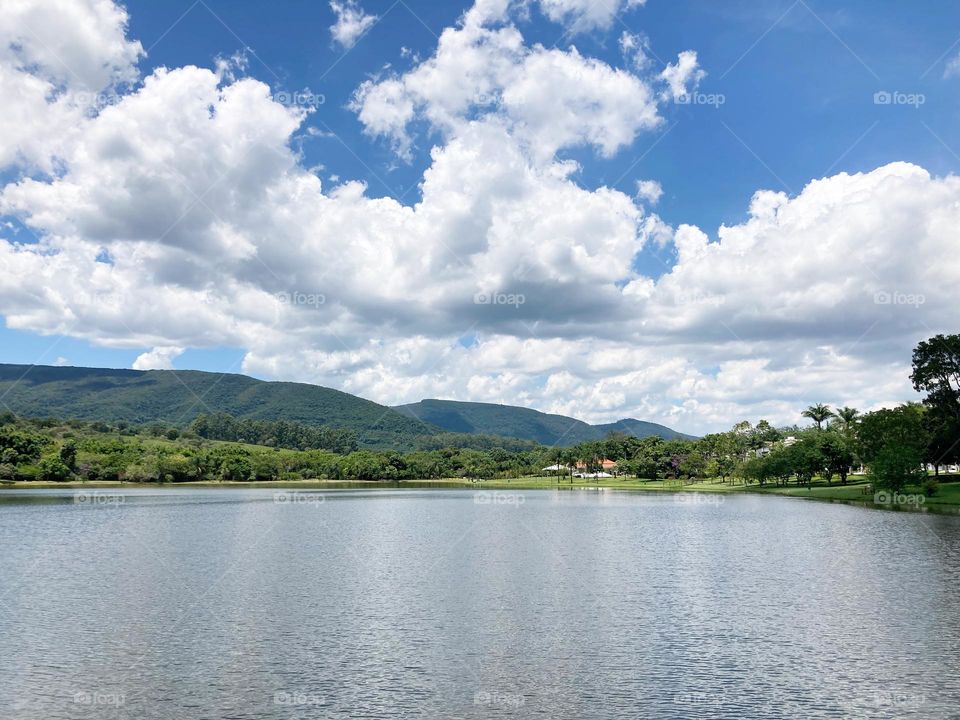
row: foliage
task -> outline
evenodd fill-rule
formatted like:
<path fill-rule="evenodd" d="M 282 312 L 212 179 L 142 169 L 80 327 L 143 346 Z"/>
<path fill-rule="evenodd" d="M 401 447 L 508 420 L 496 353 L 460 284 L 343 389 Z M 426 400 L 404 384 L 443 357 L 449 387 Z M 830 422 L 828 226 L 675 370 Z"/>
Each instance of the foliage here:
<path fill-rule="evenodd" d="M 415 437 L 439 430 L 376 403 L 328 388 L 305 384 L 261 381 L 246 376 L 192 371 L 141 371 L 117 369 L 34 366 L 0 364 L 0 392 L 4 397 L 4 404 L 18 414 L 38 417 L 57 415 L 118 426 L 121 421 L 134 426 L 157 422 L 167 432 L 183 423 L 190 423 L 207 407 L 242 419 L 282 421 L 317 427 L 323 426 L 353 431 L 360 446 L 372 448 L 412 448 Z"/>
<path fill-rule="evenodd" d="M 915 389 L 927 393 L 926 404 L 931 407 L 939 408 L 942 412 L 960 420 L 960 335 L 956 334 L 946 336 L 941 334 L 918 344 L 913 353 L 911 380 Z"/>
<path fill-rule="evenodd" d="M 910 403 L 893 409 L 883 409 L 864 415 L 859 424 L 858 437 L 859 456 L 868 464 L 873 462 L 886 447 L 898 446 L 910 449 L 922 459 L 926 455 L 930 437 L 924 422 L 924 407 L 915 403 Z"/>
<path fill-rule="evenodd" d="M 922 461 L 919 453 L 915 448 L 900 444 L 891 444 L 882 448 L 873 460 L 870 469 L 870 477 L 875 487 L 898 492 L 908 485 L 919 484 L 927 478 L 926 472 L 922 467 Z"/>
<path fill-rule="evenodd" d="M 211 415 L 201 414 L 191 423 L 189 430 L 200 437 L 211 439 L 301 450 L 322 449 L 340 453 L 348 453 L 357 449 L 358 444 L 355 431 L 346 428 L 338 429 L 323 426 L 317 427 L 285 421 L 272 421 L 235 418 L 222 412 Z M 164 435 L 169 439 L 176 439 L 177 435 L 168 432 Z"/>
<path fill-rule="evenodd" d="M 819 403 L 809 407 L 800 414 L 813 420 L 814 420 L 818 429 L 822 429 L 822 423 L 828 419 L 835 416 L 835 413 L 826 405 Z"/>
<path fill-rule="evenodd" d="M 477 432 L 475 424 L 458 432 L 406 435 L 412 451 L 370 446 L 353 427 L 318 425 L 289 418 L 237 417 L 222 413 L 199 414 L 186 430 L 155 419 L 145 426 L 121 420 L 59 420 L 53 417 L 26 419 L 0 413 L 0 480 L 20 479 L 67 480 L 121 480 L 143 482 L 232 481 L 241 482 L 325 478 L 337 480 L 396 481 L 457 477 L 479 480 L 540 475 L 545 466 L 561 466 L 558 476 L 604 471 L 650 481 L 684 481 L 713 478 L 726 482 L 809 486 L 818 477 L 830 484 L 836 475 L 845 484 L 852 467 L 861 462 L 868 466 L 871 479 L 880 487 L 896 490 L 926 481 L 925 462 L 937 464 L 960 456 L 960 421 L 951 414 L 950 393 L 956 392 L 953 350 L 955 336 L 934 338 L 914 352 L 914 383 L 930 393 L 923 405 L 914 403 L 864 414 L 845 406 L 835 413 L 821 402 L 802 412 L 816 424 L 808 429 L 776 427 L 765 420 L 737 423 L 731 430 L 698 438 L 650 436 L 637 437 L 633 429 L 614 431 L 564 447 L 550 447 L 526 440 Z M 517 408 L 426 400 L 421 406 L 460 411 L 460 421 L 503 422 L 497 432 L 519 432 Z M 117 377 L 106 375 L 83 376 L 88 384 L 104 382 L 109 391 Z M 521 423 L 561 417 L 528 411 Z M 151 385 L 156 382 L 153 372 L 129 376 Z M 936 493 L 935 481 L 926 482 L 925 492 Z M 406 418 L 420 430 L 427 426 Z M 310 387 L 277 383 L 277 387 Z"/>
<path fill-rule="evenodd" d="M 70 479 L 72 472 L 70 468 L 61 460 L 59 456 L 46 456 L 40 460 L 38 465 L 41 480 L 58 482 Z"/>

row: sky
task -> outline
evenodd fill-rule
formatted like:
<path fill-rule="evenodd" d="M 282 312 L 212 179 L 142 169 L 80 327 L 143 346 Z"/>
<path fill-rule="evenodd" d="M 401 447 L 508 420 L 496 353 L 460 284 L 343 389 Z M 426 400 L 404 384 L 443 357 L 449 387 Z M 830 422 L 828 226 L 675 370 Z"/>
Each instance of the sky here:
<path fill-rule="evenodd" d="M 632 416 L 697 434 L 724 429 L 743 419 L 791 424 L 815 401 L 871 409 L 917 398 L 908 381 L 911 350 L 918 340 L 958 329 L 960 203 L 960 7 L 955 2 L 626 0 L 324 1 L 171 0 L 6 0 L 0 14 L 0 362 L 207 370 L 323 384 L 391 405 L 432 397 L 523 405 L 601 423 Z"/>

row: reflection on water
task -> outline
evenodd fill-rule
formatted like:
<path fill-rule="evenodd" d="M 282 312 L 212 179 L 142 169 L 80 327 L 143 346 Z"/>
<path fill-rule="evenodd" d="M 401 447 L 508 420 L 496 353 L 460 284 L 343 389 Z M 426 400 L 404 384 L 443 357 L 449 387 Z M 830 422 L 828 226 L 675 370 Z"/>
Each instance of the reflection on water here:
<path fill-rule="evenodd" d="M 951 717 L 960 697 L 960 519 L 952 517 L 871 511 L 845 506 L 745 496 L 704 499 L 582 491 L 310 491 L 258 489 L 101 490 L 81 498 L 71 491 L 4 492 L 0 515 L 0 716 L 7 718 L 545 717 L 558 718 Z"/>

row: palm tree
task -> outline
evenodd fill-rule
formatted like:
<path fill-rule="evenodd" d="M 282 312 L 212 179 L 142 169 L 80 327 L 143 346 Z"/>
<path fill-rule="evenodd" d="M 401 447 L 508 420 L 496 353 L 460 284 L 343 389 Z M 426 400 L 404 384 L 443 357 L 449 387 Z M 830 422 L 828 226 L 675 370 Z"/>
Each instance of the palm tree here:
<path fill-rule="evenodd" d="M 802 416 L 812 419 L 816 424 L 818 430 L 822 429 L 822 423 L 829 418 L 835 416 L 835 413 L 826 405 L 819 403 L 809 407 L 802 412 Z"/>
<path fill-rule="evenodd" d="M 858 418 L 860 414 L 857 409 L 846 406 L 837 410 L 836 414 L 841 424 L 842 429 L 846 431 L 850 430 Z"/>

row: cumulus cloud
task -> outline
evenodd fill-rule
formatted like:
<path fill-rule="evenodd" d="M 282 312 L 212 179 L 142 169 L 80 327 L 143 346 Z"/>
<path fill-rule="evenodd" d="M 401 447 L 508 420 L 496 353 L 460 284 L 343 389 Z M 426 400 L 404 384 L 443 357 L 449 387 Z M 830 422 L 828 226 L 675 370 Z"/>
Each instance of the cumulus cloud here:
<path fill-rule="evenodd" d="M 641 200 L 653 205 L 655 205 L 663 195 L 663 190 L 661 184 L 655 180 L 637 180 L 637 197 Z"/>
<path fill-rule="evenodd" d="M 352 48 L 356 44 L 357 40 L 375 24 L 378 18 L 376 16 L 365 13 L 356 0 L 331 0 L 330 5 L 336 17 L 336 22 L 329 28 L 334 42 L 344 49 Z"/>
<path fill-rule="evenodd" d="M 701 80 L 705 77 L 706 73 L 699 65 L 696 51 L 688 50 L 680 53 L 677 62 L 668 64 L 665 69 L 661 72 L 660 77 L 667 85 L 667 89 L 663 93 L 665 97 L 676 100 L 691 93 L 696 90 Z"/>
<path fill-rule="evenodd" d="M 632 73 L 581 55 L 575 47 L 566 51 L 526 45 L 520 32 L 514 26 L 486 27 L 490 14 L 470 12 L 460 27 L 444 29 L 435 54 L 408 73 L 367 81 L 358 88 L 351 105 L 369 135 L 390 138 L 401 155 L 409 156 L 413 144 L 407 128 L 413 121 L 421 118 L 448 137 L 457 135 L 466 125 L 480 117 L 496 118 L 541 162 L 548 162 L 559 149 L 577 146 L 591 146 L 607 157 L 633 142 L 638 133 L 660 125 L 655 94 L 648 83 Z"/>
<path fill-rule="evenodd" d="M 132 365 L 132 369 L 139 370 L 168 370 L 173 369 L 173 360 L 184 352 L 184 348 L 179 347 L 166 346 L 162 347 L 156 347 L 151 350 L 140 355 L 135 359 Z"/>
<path fill-rule="evenodd" d="M 617 15 L 631 8 L 643 6 L 647 0 L 539 0 L 539 4 L 543 13 L 552 21 L 569 26 L 573 31 L 582 32 L 598 29 L 607 29 L 612 25 Z"/>
<path fill-rule="evenodd" d="M 5 101 L 0 117 L 0 167 L 19 161 L 49 172 L 56 157 L 67 154 L 81 122 L 87 114 L 109 101 L 114 90 L 138 79 L 137 63 L 143 52 L 140 42 L 125 38 L 128 17 L 124 8 L 110 0 L 8 0 L 0 4 L 0 95 Z"/>
<path fill-rule="evenodd" d="M 440 136 L 420 183 L 421 197 L 407 205 L 349 180 L 327 189 L 290 147 L 305 114 L 276 103 L 265 83 L 195 67 L 156 70 L 107 109 L 80 119 L 57 176 L 27 175 L 0 189 L 0 213 L 15 216 L 41 238 L 39 243 L 0 242 L 0 308 L 10 328 L 77 336 L 108 347 L 153 348 L 136 359 L 138 367 L 168 366 L 184 347 L 245 347 L 244 371 L 329 385 L 392 404 L 433 396 L 521 404 L 601 422 L 629 416 L 662 421 L 693 433 L 721 428 L 745 417 L 797 422 L 799 409 L 814 400 L 870 407 L 911 397 L 906 368 L 914 340 L 952 327 L 960 281 L 954 229 L 960 225 L 960 180 L 904 163 L 812 181 L 798 196 L 759 190 L 744 222 L 709 234 L 693 226 L 670 227 L 627 194 L 611 188 L 583 188 L 574 163 L 555 159 L 556 149 L 586 144 L 612 154 L 658 122 L 656 94 L 643 79 L 578 54 L 528 46 L 512 25 L 490 28 L 469 19 L 443 33 L 436 53 L 408 73 L 372 81 L 359 90 L 354 109 L 368 132 L 406 142 L 413 118 L 427 121 Z M 637 256 L 650 244 L 672 246 L 678 261 L 657 280 L 637 272 Z M 648 180 L 637 185 L 639 197 L 652 205 L 659 186 Z"/>

